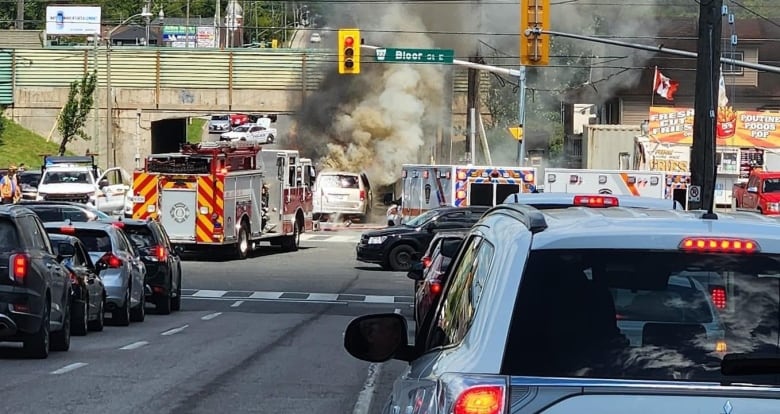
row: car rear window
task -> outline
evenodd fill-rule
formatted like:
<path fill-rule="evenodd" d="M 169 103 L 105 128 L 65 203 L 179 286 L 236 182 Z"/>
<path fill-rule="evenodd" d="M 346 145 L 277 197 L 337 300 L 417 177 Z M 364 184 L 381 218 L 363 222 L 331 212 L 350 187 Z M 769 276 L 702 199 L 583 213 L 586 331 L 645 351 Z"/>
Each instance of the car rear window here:
<path fill-rule="evenodd" d="M 357 175 L 340 174 L 336 175 L 322 175 L 319 177 L 320 183 L 320 188 L 334 188 L 355 189 L 359 189 L 359 179 Z"/>
<path fill-rule="evenodd" d="M 8 252 L 13 250 L 19 247 L 17 231 L 13 223 L 9 220 L 2 219 L 0 222 L 0 252 Z"/>
<path fill-rule="evenodd" d="M 780 375 L 726 377 L 721 373 L 720 363 L 726 354 L 780 354 L 780 255 L 699 254 L 695 253 L 588 249 L 590 250 L 532 251 L 521 284 L 515 307 L 502 369 L 505 374 L 553 377 L 585 377 L 619 379 L 743 382 L 780 385 Z M 725 283 L 722 295 L 717 297 L 689 272 L 715 272 Z"/>
<path fill-rule="evenodd" d="M 442 255 L 446 257 L 451 258 L 457 253 L 462 242 L 462 239 L 444 239 L 441 244 L 441 248 L 440 251 Z"/>
<path fill-rule="evenodd" d="M 129 226 L 125 225 L 123 229 L 130 240 L 137 249 L 142 249 L 151 247 L 157 244 L 154 235 L 149 227 L 145 226 Z"/>
<path fill-rule="evenodd" d="M 27 207 L 34 211 L 43 222 L 56 222 L 70 220 L 73 222 L 83 222 L 90 221 L 91 217 L 85 212 L 77 208 L 59 206 L 31 205 Z"/>
<path fill-rule="evenodd" d="M 88 252 L 108 252 L 112 251 L 112 244 L 109 234 L 102 230 L 86 229 L 76 229 L 74 233 L 64 232 L 60 229 L 47 228 L 47 231 L 53 233 L 73 235 L 81 240 Z"/>

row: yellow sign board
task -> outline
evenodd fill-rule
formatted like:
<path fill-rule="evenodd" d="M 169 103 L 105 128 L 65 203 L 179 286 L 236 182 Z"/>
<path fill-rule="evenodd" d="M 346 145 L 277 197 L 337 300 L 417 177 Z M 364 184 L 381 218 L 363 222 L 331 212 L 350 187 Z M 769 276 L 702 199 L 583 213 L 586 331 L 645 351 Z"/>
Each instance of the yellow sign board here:
<path fill-rule="evenodd" d="M 516 140 L 522 140 L 523 136 L 523 127 L 509 127 L 508 129 L 509 131 Z"/>

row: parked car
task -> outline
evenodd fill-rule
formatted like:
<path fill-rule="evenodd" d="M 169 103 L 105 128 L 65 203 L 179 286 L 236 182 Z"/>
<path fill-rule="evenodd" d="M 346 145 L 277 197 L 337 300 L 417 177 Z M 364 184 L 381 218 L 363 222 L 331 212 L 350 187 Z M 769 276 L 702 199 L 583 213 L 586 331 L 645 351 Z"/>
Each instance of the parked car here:
<path fill-rule="evenodd" d="M 610 411 L 615 413 L 642 411 L 649 407 L 668 407 L 675 412 L 719 411 L 780 412 L 780 246 L 780 224 L 757 214 L 718 214 L 716 219 L 702 211 L 675 211 L 671 209 L 575 208 L 540 210 L 528 205 L 510 203 L 494 207 L 471 229 L 452 264 L 450 277 L 429 323 L 417 333 L 420 340 L 410 346 L 405 316 L 392 313 L 362 316 L 350 322 L 344 336 L 345 349 L 356 358 L 377 363 L 395 358 L 411 364 L 394 382 L 383 413 L 404 412 L 421 406 L 438 413 L 464 412 L 521 413 Z M 730 295 L 726 308 L 715 312 L 705 286 L 683 273 L 693 271 L 723 274 Z"/>
<path fill-rule="evenodd" d="M 78 222 L 93 221 L 103 219 L 110 219 L 111 216 L 91 206 L 83 204 L 72 202 L 42 201 L 23 201 L 20 204 L 35 212 L 43 222 L 58 222 L 68 220 Z"/>
<path fill-rule="evenodd" d="M 104 320 L 106 293 L 104 285 L 84 245 L 77 237 L 58 234 L 49 234 L 55 252 L 64 260 L 62 262 L 70 274 L 71 288 L 71 332 L 75 335 L 86 335 L 88 331 L 102 331 L 104 326 Z"/>
<path fill-rule="evenodd" d="M 255 142 L 259 144 L 272 144 L 275 138 L 274 135 L 277 130 L 267 128 L 261 125 L 247 123 L 236 127 L 232 131 L 224 133 L 220 135 L 220 141 L 246 141 Z"/>
<path fill-rule="evenodd" d="M 466 207 L 443 207 L 429 210 L 403 224 L 379 230 L 368 231 L 363 233 L 356 249 L 358 261 L 379 264 L 384 270 L 408 271 L 413 263 L 413 254 L 421 255 L 428 247 L 436 232 L 442 230 L 467 229 L 474 225 L 490 207 L 484 206 L 470 206 Z"/>
<path fill-rule="evenodd" d="M 230 116 L 226 114 L 217 114 L 211 116 L 208 122 L 208 128 L 209 134 L 221 134 L 229 131 L 233 128 L 231 128 Z"/>
<path fill-rule="evenodd" d="M 125 220 L 114 223 L 122 228 L 142 260 L 146 268 L 145 284 L 150 287 L 146 301 L 155 304 L 158 313 L 168 314 L 172 311 L 178 311 L 181 307 L 181 286 L 182 282 L 181 261 L 179 254 L 172 246 L 164 227 L 156 220 Z"/>
<path fill-rule="evenodd" d="M 71 235 L 79 238 L 85 246 L 105 286 L 106 292 L 106 311 L 112 312 L 112 322 L 121 326 L 126 326 L 132 322 L 142 322 L 145 318 L 145 300 L 147 288 L 144 283 L 146 271 L 144 264 L 121 228 L 110 223 L 97 221 L 87 222 L 66 222 L 45 223 L 46 230 L 52 233 Z"/>
<path fill-rule="evenodd" d="M 373 196 L 370 184 L 366 174 L 341 171 L 325 171 L 319 173 L 312 190 L 313 194 L 313 212 L 315 220 L 325 220 L 331 215 L 337 215 L 347 218 L 356 217 L 362 222 L 366 221 L 371 212 L 373 203 Z"/>
<path fill-rule="evenodd" d="M 50 240 L 40 220 L 32 211 L 18 205 L 1 205 L 0 210 L 0 276 L 0 318 L 0 341 L 23 342 L 24 352 L 34 358 L 47 358 L 50 350 L 67 351 L 70 346 L 70 304 L 71 290 L 69 273 L 55 253 Z"/>
<path fill-rule="evenodd" d="M 320 43 L 321 41 L 321 35 L 318 33 L 316 32 L 311 34 L 310 41 L 312 43 Z"/>

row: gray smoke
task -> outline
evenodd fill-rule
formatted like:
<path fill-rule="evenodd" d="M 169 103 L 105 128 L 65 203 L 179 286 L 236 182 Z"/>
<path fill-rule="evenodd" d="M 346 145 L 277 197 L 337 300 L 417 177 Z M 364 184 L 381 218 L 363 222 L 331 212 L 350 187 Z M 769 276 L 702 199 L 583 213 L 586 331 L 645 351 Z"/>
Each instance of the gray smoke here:
<path fill-rule="evenodd" d="M 437 65 L 379 64 L 369 57 L 362 58 L 362 74 L 355 76 L 337 75 L 335 52 L 322 68 L 326 75 L 317 92 L 310 96 L 297 114 L 296 123 L 292 131 L 295 141 L 326 168 L 366 172 L 376 185 L 390 184 L 399 178 L 402 163 L 430 162 L 422 156 L 428 153 L 436 127 L 451 128 L 442 124 L 451 103 L 445 102 L 446 90 L 452 86 L 445 83 L 447 67 Z M 518 64 L 520 7 L 517 1 L 460 1 L 444 2 L 443 1 L 333 3 L 326 18 L 328 27 L 360 27 L 366 44 L 390 47 L 433 48 L 453 48 L 457 58 L 464 59 L 476 53 L 492 56 L 487 63 L 513 68 Z M 550 66 L 529 71 L 529 87 L 537 90 L 528 96 L 536 107 L 546 107 L 551 111 L 559 110 L 561 100 L 598 103 L 608 100 L 618 91 L 636 86 L 642 74 L 640 67 L 647 62 L 648 54 L 635 50 L 587 42 L 556 38 L 554 42 L 563 43 L 571 56 L 582 56 L 574 66 L 592 66 L 591 70 L 569 66 L 564 58 L 554 56 Z M 568 2 L 552 5 L 553 30 L 575 33 L 633 37 L 627 41 L 652 44 L 646 37 L 654 37 L 658 31 L 656 15 L 663 0 L 634 0 L 631 7 L 619 7 L 614 0 L 588 0 L 587 4 Z M 335 48 L 335 29 L 324 40 Z M 373 51 L 364 49 L 363 56 L 371 55 Z M 460 66 L 451 70 L 464 71 Z"/>

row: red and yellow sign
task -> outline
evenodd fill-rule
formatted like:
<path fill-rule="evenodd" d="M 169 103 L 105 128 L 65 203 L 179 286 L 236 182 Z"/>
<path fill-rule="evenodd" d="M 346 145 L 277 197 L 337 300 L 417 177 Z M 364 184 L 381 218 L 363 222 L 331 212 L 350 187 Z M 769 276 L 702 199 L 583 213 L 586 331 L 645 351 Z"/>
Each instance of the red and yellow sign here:
<path fill-rule="evenodd" d="M 735 111 L 729 107 L 719 108 L 716 122 L 717 146 L 780 148 L 780 113 L 757 111 Z M 650 107 L 649 122 L 649 134 L 658 141 L 667 143 L 692 144 L 694 110 L 690 108 Z"/>

